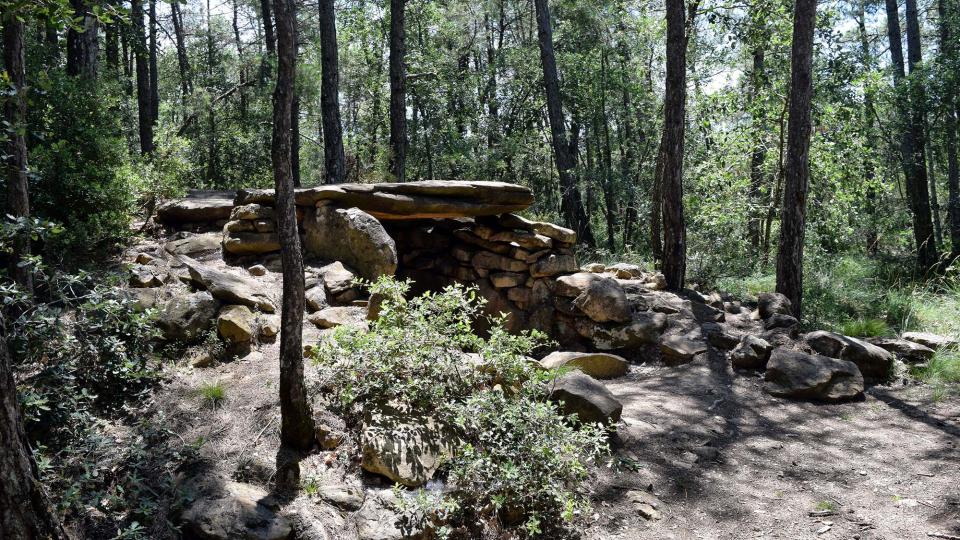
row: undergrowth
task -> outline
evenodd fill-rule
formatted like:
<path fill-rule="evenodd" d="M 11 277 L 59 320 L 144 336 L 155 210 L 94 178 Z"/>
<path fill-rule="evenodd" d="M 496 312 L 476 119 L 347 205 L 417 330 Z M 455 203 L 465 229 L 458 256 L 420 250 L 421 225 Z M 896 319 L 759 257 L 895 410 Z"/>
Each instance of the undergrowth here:
<path fill-rule="evenodd" d="M 514 336 L 504 331 L 500 320 L 493 320 L 489 336 L 483 339 L 472 332 L 471 322 L 479 315 L 483 302 L 474 290 L 456 286 L 405 301 L 409 284 L 383 277 L 371 286 L 372 294 L 385 297 L 380 314 L 368 333 L 341 326 L 316 348 L 315 364 L 319 370 L 320 390 L 358 436 L 364 411 L 384 405 L 414 414 L 427 413 L 443 424 L 453 447 L 452 457 L 443 464 L 438 475 L 447 488 L 400 493 L 398 506 L 410 531 L 429 529 L 442 538 L 455 533 L 478 537 L 492 530 L 511 530 L 525 537 L 562 538 L 573 523 L 586 514 L 588 503 L 579 488 L 588 475 L 588 465 L 607 451 L 606 428 L 564 417 L 548 396 L 548 385 L 554 375 L 534 367 L 526 355 L 545 340 L 536 331 Z"/>

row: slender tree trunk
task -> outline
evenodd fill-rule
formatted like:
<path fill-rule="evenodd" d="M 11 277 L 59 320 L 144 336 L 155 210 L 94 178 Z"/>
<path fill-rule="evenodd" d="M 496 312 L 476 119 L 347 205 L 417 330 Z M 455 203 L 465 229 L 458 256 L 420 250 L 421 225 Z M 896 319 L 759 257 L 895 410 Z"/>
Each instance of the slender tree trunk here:
<path fill-rule="evenodd" d="M 293 98 L 291 110 L 291 165 L 294 187 L 301 187 L 300 157 L 301 140 L 300 131 L 300 108 L 301 104 L 297 80 L 295 75 L 293 86 Z M 299 52 L 298 20 L 296 16 L 296 0 L 293 0 L 293 15 L 294 62 L 298 62 Z"/>
<path fill-rule="evenodd" d="M 151 95 L 149 69 L 147 56 L 145 31 L 143 17 L 143 0 L 131 0 L 131 18 L 134 31 L 133 35 L 132 46 L 136 69 L 138 117 L 141 153 L 145 155 L 152 153 L 154 149 L 153 132 L 153 118 L 151 104 Z"/>
<path fill-rule="evenodd" d="M 261 7 L 263 24 L 265 48 L 268 56 L 272 57 L 276 55 L 277 42 L 274 30 L 274 20 L 273 11 L 271 5 L 271 0 L 261 0 Z"/>
<path fill-rule="evenodd" d="M 323 131 L 326 183 L 341 183 L 345 181 L 345 162 L 339 101 L 339 71 L 335 5 L 334 0 L 319 0 L 319 26 L 321 45 L 321 114 Z"/>
<path fill-rule="evenodd" d="M 919 270 L 927 270 L 936 263 L 937 258 L 932 221 L 930 213 L 925 162 L 923 149 L 922 116 L 917 117 L 917 110 L 922 110 L 922 104 L 911 103 L 923 96 L 921 81 L 907 81 L 904 63 L 897 0 L 886 0 L 888 31 L 891 58 L 894 69 L 894 81 L 897 94 L 897 104 L 902 122 L 900 142 L 907 194 L 913 219 L 913 229 L 917 252 L 917 265 Z M 908 49 L 911 55 L 911 67 L 919 62 L 919 27 L 911 31 L 910 13 L 916 18 L 916 4 L 911 0 L 908 4 Z M 916 43 L 911 48 L 911 34 L 916 34 Z"/>
<path fill-rule="evenodd" d="M 212 183 L 217 181 L 219 176 L 217 154 L 217 128 L 215 104 L 211 99 L 208 104 L 207 167 L 207 180 Z M 211 86 L 214 84 L 214 64 L 215 54 L 213 33 L 212 26 L 212 13 L 210 0 L 206 0 L 206 52 L 207 60 L 206 85 Z"/>
<path fill-rule="evenodd" d="M 574 162 L 566 139 L 564 119 L 554 50 L 549 8 L 546 0 L 534 0 L 536 14 L 538 39 L 543 72 L 549 122 L 556 166 L 560 179 L 561 201 L 561 211 L 566 225 L 574 229 L 582 242 L 589 246 L 595 246 L 595 241 L 581 201 L 581 195 L 572 172 Z"/>
<path fill-rule="evenodd" d="M 31 540 L 36 539 L 63 539 L 68 538 L 49 502 L 39 478 L 38 469 L 24 431 L 17 398 L 16 386 L 5 341 L 0 338 L 0 510 L 0 538 Z"/>
<path fill-rule="evenodd" d="M 134 77 L 132 46 L 131 41 L 134 24 L 121 26 L 120 32 L 121 54 L 124 88 L 125 92 L 128 97 L 133 95 L 133 75 Z"/>
<path fill-rule="evenodd" d="M 80 19 L 80 29 L 70 28 L 67 33 L 67 74 L 73 76 L 81 76 L 85 78 L 94 79 L 97 75 L 97 64 L 99 48 L 98 43 L 98 20 L 87 7 L 85 0 L 71 0 L 71 5 L 74 13 L 74 17 Z"/>
<path fill-rule="evenodd" d="M 960 258 L 960 165 L 958 165 L 958 142 L 957 96 L 952 92 L 946 92 L 943 96 L 943 106 L 941 115 L 944 119 L 944 143 L 947 156 L 948 213 L 949 232 L 951 241 L 951 259 Z M 949 11 L 947 0 L 938 0 L 939 28 L 941 62 L 948 67 L 945 71 L 952 74 L 950 81 L 955 88 L 960 79 L 957 73 L 949 71 L 950 66 L 957 66 L 957 45 L 952 34 L 952 24 L 956 24 L 960 14 L 956 9 L 957 2 L 953 2 L 954 12 Z"/>
<path fill-rule="evenodd" d="M 874 127 L 875 108 L 874 103 L 874 92 L 868 83 L 865 90 L 864 99 L 863 119 L 866 145 L 866 152 L 864 158 L 864 180 L 867 186 L 866 191 L 866 206 L 868 226 L 865 232 L 866 242 L 866 252 L 871 255 L 876 253 L 878 241 L 876 207 L 877 190 L 874 186 L 876 175 L 874 160 L 876 149 L 876 133 Z M 874 63 L 870 48 L 868 36 L 866 29 L 866 4 L 868 0 L 861 0 L 859 4 L 858 21 L 858 28 L 861 45 L 861 62 L 865 71 L 873 70 Z"/>
<path fill-rule="evenodd" d="M 390 138 L 391 154 L 389 164 L 389 171 L 397 182 L 406 182 L 406 174 L 405 167 L 408 139 L 406 121 L 406 80 L 405 43 L 406 39 L 405 18 L 405 10 L 406 0 L 390 0 L 390 40 L 389 69 L 390 93 Z"/>
<path fill-rule="evenodd" d="M 247 104 L 246 83 L 246 69 L 243 45 L 240 32 L 238 0 L 233 0 L 232 7 L 232 25 L 234 33 L 235 46 L 237 51 L 239 68 L 239 81 L 240 87 L 239 91 L 240 99 L 240 116 L 241 122 L 245 125 L 247 122 L 247 112 L 248 108 Z"/>
<path fill-rule="evenodd" d="M 152 121 L 155 126 L 159 117 L 159 83 L 158 60 L 157 26 L 156 13 L 156 0 L 149 0 L 148 7 L 149 29 L 149 65 L 150 87 L 150 105 Z"/>
<path fill-rule="evenodd" d="M 120 23 L 113 22 L 105 25 L 105 52 L 107 68 L 111 77 L 118 78 L 120 74 L 120 34 L 121 30 Z"/>
<path fill-rule="evenodd" d="M 277 27 L 277 75 L 273 101 L 272 159 L 276 192 L 276 207 L 278 219 L 283 277 L 280 348 L 281 445 L 304 451 L 311 446 L 314 438 L 314 430 L 304 382 L 302 351 L 302 325 L 305 302 L 303 264 L 294 199 L 293 171 L 291 166 L 292 138 L 291 124 L 296 74 L 296 14 L 293 0 L 273 0 Z"/>
<path fill-rule="evenodd" d="M 27 149 L 25 136 L 27 111 L 25 94 L 26 90 L 25 62 L 23 45 L 24 24 L 13 12 L 3 12 L 3 50 L 4 64 L 10 87 L 16 93 L 4 99 L 4 121 L 11 130 L 5 149 L 5 177 L 7 185 L 7 213 L 14 218 L 25 218 L 30 216 L 30 206 L 27 170 Z M 29 294 L 33 293 L 32 275 L 28 265 L 21 264 L 30 254 L 30 236 L 24 232 L 14 237 L 8 272 L 18 285 Z"/>
<path fill-rule="evenodd" d="M 816 0 L 797 0 L 795 4 L 791 58 L 791 79 L 784 195 L 781 220 L 780 240 L 777 261 L 777 277 L 776 290 L 791 300 L 794 317 L 800 318 L 802 314 L 802 280 L 806 206 L 809 183 L 809 155 L 811 128 L 812 62 L 814 31 L 816 16 Z"/>
<path fill-rule="evenodd" d="M 184 24 L 178 0 L 171 3 L 171 17 L 174 27 L 177 57 L 181 83 L 181 89 L 184 96 L 190 95 L 193 89 L 193 85 L 190 65 L 187 51 Z"/>
<path fill-rule="evenodd" d="M 750 206 L 748 226 L 748 236 L 750 244 L 754 249 L 759 249 L 761 245 L 761 233 L 764 203 L 762 199 L 762 195 L 764 180 L 764 164 L 766 160 L 766 109 L 763 105 L 764 101 L 763 93 L 766 88 L 765 57 L 765 49 L 759 46 L 753 50 L 753 70 L 751 74 L 751 89 L 754 105 L 753 131 L 754 145 L 751 155 L 750 172 Z"/>
<path fill-rule="evenodd" d="M 617 231 L 616 224 L 617 220 L 618 206 L 614 191 L 614 185 L 612 167 L 612 155 L 607 105 L 608 69 L 607 50 L 602 50 L 601 55 L 601 79 L 602 83 L 601 96 L 601 107 L 602 115 L 601 122 L 603 150 L 601 157 L 603 171 L 602 184 L 604 198 L 607 236 L 607 247 L 611 254 L 616 253 L 616 237 Z"/>
<path fill-rule="evenodd" d="M 662 270 L 669 290 L 679 290 L 684 287 L 686 263 L 685 226 L 683 211 L 683 172 L 686 84 L 686 55 L 688 36 L 687 32 L 688 22 L 686 17 L 684 0 L 666 0 L 667 35 L 667 66 L 664 108 L 664 126 L 661 148 L 662 162 L 661 179 L 664 242 Z"/>
<path fill-rule="evenodd" d="M 940 215 L 940 208 L 938 200 L 934 148 L 932 143 L 926 144 L 925 155 L 927 165 L 929 186 L 929 196 L 931 213 L 931 217 L 934 229 L 935 246 L 937 246 L 938 252 L 943 243 L 943 238 Z M 923 130 L 925 140 L 931 141 L 928 122 L 925 116 Z"/>

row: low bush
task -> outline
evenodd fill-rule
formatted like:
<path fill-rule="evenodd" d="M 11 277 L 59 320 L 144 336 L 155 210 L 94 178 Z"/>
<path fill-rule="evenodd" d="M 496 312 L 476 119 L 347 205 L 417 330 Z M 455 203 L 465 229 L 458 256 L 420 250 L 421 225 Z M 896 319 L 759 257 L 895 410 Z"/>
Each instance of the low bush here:
<path fill-rule="evenodd" d="M 413 411 L 429 411 L 455 434 L 453 456 L 441 469 L 450 490 L 423 491 L 399 497 L 406 522 L 412 528 L 432 528 L 441 538 L 459 529 L 475 536 L 482 528 L 513 529 L 528 537 L 557 537 L 579 517 L 588 503 L 578 489 L 588 473 L 588 465 L 607 450 L 605 429 L 597 425 L 585 425 L 564 417 L 547 396 L 552 373 L 539 370 L 526 356 L 533 348 L 544 343 L 544 336 L 534 332 L 513 336 L 502 329 L 502 321 L 492 320 L 489 338 L 480 338 L 471 331 L 471 321 L 481 313 L 482 301 L 473 290 L 456 286 L 408 300 L 403 299 L 410 286 L 384 277 L 371 286 L 372 294 L 384 297 L 379 318 L 367 333 L 341 326 L 316 348 L 315 363 L 319 371 L 320 388 L 328 397 L 332 407 L 347 419 L 348 425 L 358 428 L 364 407 L 388 402 Z"/>

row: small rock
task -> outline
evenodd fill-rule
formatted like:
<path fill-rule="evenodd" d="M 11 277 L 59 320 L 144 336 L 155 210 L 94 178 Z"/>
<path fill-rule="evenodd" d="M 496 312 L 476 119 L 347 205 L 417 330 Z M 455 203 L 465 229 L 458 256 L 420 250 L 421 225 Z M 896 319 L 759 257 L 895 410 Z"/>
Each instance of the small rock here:
<path fill-rule="evenodd" d="M 533 278 L 554 276 L 560 274 L 576 272 L 577 268 L 576 260 L 573 255 L 567 255 L 551 254 L 537 260 L 530 268 L 530 272 Z"/>
<path fill-rule="evenodd" d="M 770 330 L 780 328 L 792 329 L 799 325 L 799 321 L 794 317 L 792 315 L 779 313 L 774 313 L 765 319 L 764 326 L 765 330 Z"/>
<path fill-rule="evenodd" d="M 254 276 L 262 276 L 266 275 L 267 271 L 266 267 L 260 264 L 252 266 L 248 268 L 248 273 Z"/>
<path fill-rule="evenodd" d="M 733 366 L 740 368 L 756 369 L 765 367 L 774 346 L 764 339 L 748 334 L 743 337 L 738 345 L 729 355 Z"/>
<path fill-rule="evenodd" d="M 595 379 L 580 372 L 571 372 L 557 379 L 550 395 L 551 399 L 560 402 L 563 413 L 568 416 L 576 414 L 581 422 L 609 424 L 616 423 L 620 418 L 622 411 L 622 405 L 604 385 Z"/>
<path fill-rule="evenodd" d="M 958 340 L 953 338 L 926 332 L 907 332 L 901 335 L 902 339 L 916 343 L 935 350 L 955 346 L 958 344 Z"/>
<path fill-rule="evenodd" d="M 903 339 L 879 338 L 872 338 L 867 341 L 877 346 L 892 353 L 905 362 L 910 363 L 920 363 L 925 362 L 931 359 L 935 353 L 933 349 L 921 344 Z"/>
<path fill-rule="evenodd" d="M 512 272 L 498 272 L 489 274 L 489 278 L 494 287 L 499 288 L 505 288 L 516 287 L 526 282 L 526 275 Z"/>
<path fill-rule="evenodd" d="M 362 490 L 356 487 L 345 484 L 323 484 L 318 493 L 320 498 L 336 506 L 349 511 L 355 511 L 360 509 L 364 501 L 364 495 Z"/>
<path fill-rule="evenodd" d="M 590 263 L 581 267 L 581 271 L 583 272 L 598 273 L 602 273 L 606 271 L 605 265 L 601 263 Z"/>
<path fill-rule="evenodd" d="M 276 337 L 280 332 L 280 315 L 267 315 L 260 318 L 259 335 L 261 339 L 265 338 L 268 339 Z"/>
<path fill-rule="evenodd" d="M 674 364 L 690 362 L 695 355 L 707 350 L 707 344 L 700 340 L 681 335 L 672 335 L 668 336 L 663 336 L 660 341 L 660 350 L 666 362 Z"/>
<path fill-rule="evenodd" d="M 179 518 L 188 537 L 203 538 L 209 540 L 286 540 L 294 533 L 291 524 L 279 511 L 279 505 L 266 491 L 256 486 L 230 481 L 225 478 L 195 480 L 188 489 L 190 493 L 189 503 Z"/>
<path fill-rule="evenodd" d="M 308 316 L 308 320 L 321 329 L 332 328 L 343 325 L 352 326 L 358 328 L 366 329 L 367 325 L 366 320 L 366 309 L 361 307 L 345 306 L 339 307 L 330 307 L 323 309 Z"/>
<path fill-rule="evenodd" d="M 240 343 L 249 342 L 253 336 L 253 327 L 254 317 L 252 312 L 248 307 L 241 305 L 228 305 L 221 310 L 217 320 L 217 325 L 218 331 L 223 338 L 229 342 L 234 343 Z"/>
<path fill-rule="evenodd" d="M 409 413 L 388 408 L 367 411 L 361 430 L 362 468 L 370 472 L 383 475 L 392 481 L 410 487 L 420 487 L 430 480 L 442 462 L 452 451 L 452 440 L 437 420 L 428 415 Z"/>
<path fill-rule="evenodd" d="M 775 292 L 767 292 L 758 295 L 758 308 L 760 319 L 767 319 L 776 314 L 790 315 L 792 312 L 792 303 L 785 295 Z"/>
<path fill-rule="evenodd" d="M 191 341 L 197 339 L 209 326 L 216 314 L 220 304 L 208 291 L 200 291 L 194 293 L 175 296 L 163 304 L 159 311 L 157 323 L 161 330 L 165 339 Z"/>
<path fill-rule="evenodd" d="M 616 280 L 604 277 L 599 277 L 590 281 L 585 288 L 573 301 L 573 305 L 593 320 L 597 322 L 625 322 L 631 320 L 631 308 L 623 289 Z"/>
<path fill-rule="evenodd" d="M 552 353 L 540 360 L 540 365 L 548 369 L 556 369 L 566 366 L 576 368 L 590 376 L 599 379 L 607 379 L 619 377 L 625 375 L 628 370 L 628 363 L 624 358 L 613 354 L 603 353 L 557 352 Z"/>
<path fill-rule="evenodd" d="M 833 402 L 857 398 L 863 394 L 863 378 L 858 368 L 853 362 L 799 352 L 778 347 L 771 354 L 764 377 L 767 391 L 776 396 L 827 401 Z"/>
<path fill-rule="evenodd" d="M 325 288 L 320 286 L 316 286 L 306 290 L 305 295 L 305 300 L 308 311 L 312 312 L 322 310 L 329 306 L 326 293 Z"/>

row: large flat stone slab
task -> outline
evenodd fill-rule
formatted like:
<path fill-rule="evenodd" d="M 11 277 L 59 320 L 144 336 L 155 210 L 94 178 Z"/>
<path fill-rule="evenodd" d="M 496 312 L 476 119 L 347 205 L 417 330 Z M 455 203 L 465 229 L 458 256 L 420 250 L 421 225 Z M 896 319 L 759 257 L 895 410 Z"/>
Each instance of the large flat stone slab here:
<path fill-rule="evenodd" d="M 533 191 L 523 186 L 500 182 L 478 181 L 437 181 L 401 183 L 359 184 L 342 184 L 321 186 L 296 190 L 296 200 L 297 206 L 315 206 L 322 201 L 333 201 L 342 207 L 353 207 L 364 211 L 381 220 L 403 220 L 481 216 L 496 215 L 525 209 L 533 203 Z M 236 204 L 273 204 L 274 190 L 260 190 L 241 190 L 236 199 Z"/>
<path fill-rule="evenodd" d="M 169 225 L 184 223 L 212 222 L 228 219 L 233 208 L 236 191 L 226 190 L 190 190 L 185 197 L 164 202 L 157 207 L 157 221 Z"/>

